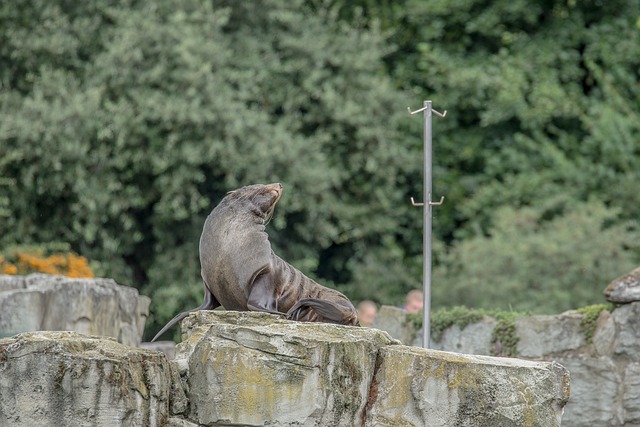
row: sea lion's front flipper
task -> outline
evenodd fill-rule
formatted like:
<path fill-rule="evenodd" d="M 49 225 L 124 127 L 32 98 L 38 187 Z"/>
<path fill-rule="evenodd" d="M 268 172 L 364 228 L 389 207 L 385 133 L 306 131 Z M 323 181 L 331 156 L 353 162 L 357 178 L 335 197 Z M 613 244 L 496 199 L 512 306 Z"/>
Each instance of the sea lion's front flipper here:
<path fill-rule="evenodd" d="M 341 324 L 350 325 L 358 325 L 357 313 L 354 307 L 349 303 L 336 302 L 312 298 L 299 300 L 287 313 L 287 318 L 291 320 L 308 321 L 316 321 Z"/>
<path fill-rule="evenodd" d="M 283 313 L 278 311 L 278 301 L 275 286 L 272 279 L 272 274 L 269 272 L 265 272 L 259 274 L 253 282 L 249 295 L 248 294 L 247 306 L 249 310 L 254 311 L 265 312 L 282 315 Z"/>

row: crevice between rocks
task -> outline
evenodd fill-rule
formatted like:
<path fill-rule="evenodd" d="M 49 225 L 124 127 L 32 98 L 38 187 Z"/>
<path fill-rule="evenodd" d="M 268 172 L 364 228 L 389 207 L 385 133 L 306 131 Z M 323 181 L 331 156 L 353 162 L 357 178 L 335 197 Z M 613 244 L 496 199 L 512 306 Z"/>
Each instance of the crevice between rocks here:
<path fill-rule="evenodd" d="M 382 363 L 381 348 L 378 348 L 376 354 L 376 358 L 368 392 L 365 405 L 362 412 L 361 423 L 364 426 L 370 412 L 378 397 L 378 387 L 377 374 L 379 370 Z"/>

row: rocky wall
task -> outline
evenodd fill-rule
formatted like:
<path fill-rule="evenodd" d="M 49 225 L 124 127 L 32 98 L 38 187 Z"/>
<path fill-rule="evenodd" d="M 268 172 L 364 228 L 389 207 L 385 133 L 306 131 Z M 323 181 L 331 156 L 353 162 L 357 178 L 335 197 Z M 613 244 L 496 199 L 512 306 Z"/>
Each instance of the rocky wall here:
<path fill-rule="evenodd" d="M 569 377 L 566 369 L 556 363 L 526 361 L 514 359 L 462 355 L 401 345 L 383 332 L 374 329 L 288 321 L 270 314 L 215 311 L 193 313 L 183 321 L 183 342 L 177 346 L 176 361 L 169 361 L 163 353 L 125 346 L 108 338 L 87 336 L 71 332 L 31 332 L 0 340 L 0 426 L 166 426 L 181 427 L 241 425 L 246 426 L 489 426 L 559 426 L 563 407 L 569 397 Z"/>
<path fill-rule="evenodd" d="M 110 338 L 85 336 L 74 332 L 48 332 L 41 331 L 20 334 L 10 338 L 0 339 L 0 426 L 54 427 L 109 426 L 161 427 L 167 425 L 171 409 L 176 412 L 187 405 L 181 387 L 171 387 L 178 382 L 176 372 L 162 353 L 147 351 L 123 345 Z"/>
<path fill-rule="evenodd" d="M 558 315 L 518 317 L 498 332 L 499 321 L 488 316 L 461 327 L 455 324 L 436 335 L 437 340 L 432 339 L 430 345 L 432 349 L 482 355 L 508 354 L 515 357 L 529 360 L 557 362 L 569 370 L 571 377 L 571 395 L 562 422 L 563 427 L 608 426 L 640 426 L 640 300 L 640 268 L 615 280 L 605 289 L 605 296 L 617 304 L 614 309 L 584 310 L 569 311 Z M 393 337 L 407 344 L 422 346 L 422 332 L 414 327 L 408 314 L 396 307 L 382 307 L 374 323 L 374 327 L 388 332 Z"/>
<path fill-rule="evenodd" d="M 140 344 L 149 310 L 150 301 L 148 297 L 139 295 L 135 288 L 118 285 L 113 279 L 74 279 L 62 276 L 41 274 L 32 274 L 25 276 L 0 275 L 0 337 L 11 336 L 22 332 L 48 330 L 53 331 L 73 331 L 85 334 L 109 336 L 126 345 L 135 346 Z"/>

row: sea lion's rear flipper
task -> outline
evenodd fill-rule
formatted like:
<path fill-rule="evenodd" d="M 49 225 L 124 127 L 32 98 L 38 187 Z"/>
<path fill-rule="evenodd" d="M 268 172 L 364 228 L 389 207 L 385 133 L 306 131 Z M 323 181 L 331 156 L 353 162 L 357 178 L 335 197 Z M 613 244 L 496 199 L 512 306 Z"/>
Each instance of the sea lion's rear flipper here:
<path fill-rule="evenodd" d="M 265 312 L 282 315 L 283 313 L 278 311 L 278 301 L 271 273 L 269 272 L 264 272 L 259 274 L 258 274 L 253 283 L 247 301 L 247 307 L 250 311 Z"/>
<path fill-rule="evenodd" d="M 178 314 L 165 325 L 154 337 L 150 342 L 153 342 L 160 336 L 173 326 L 191 313 L 196 311 L 203 310 L 212 310 L 220 306 L 220 304 L 213 295 L 205 283 L 204 286 L 204 301 L 202 305 L 194 309 L 183 312 Z"/>
<path fill-rule="evenodd" d="M 349 303 L 338 303 L 330 301 L 312 298 L 299 300 L 287 313 L 287 318 L 291 320 L 308 321 L 316 321 L 341 324 L 350 325 L 358 325 L 357 313 L 354 307 Z"/>

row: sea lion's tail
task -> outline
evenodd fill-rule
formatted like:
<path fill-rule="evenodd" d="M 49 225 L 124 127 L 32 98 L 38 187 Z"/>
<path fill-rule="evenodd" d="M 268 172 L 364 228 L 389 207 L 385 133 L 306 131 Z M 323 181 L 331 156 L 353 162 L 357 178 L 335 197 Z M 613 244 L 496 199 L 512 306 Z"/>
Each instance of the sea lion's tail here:
<path fill-rule="evenodd" d="M 153 342 L 160 336 L 177 323 L 183 319 L 191 313 L 201 310 L 212 310 L 220 306 L 220 304 L 213 295 L 210 291 L 205 284 L 204 301 L 202 305 L 194 309 L 189 310 L 178 314 L 165 325 L 154 337 L 150 342 Z"/>
<path fill-rule="evenodd" d="M 291 320 L 306 320 L 309 316 L 309 310 L 311 309 L 322 318 L 321 321 L 346 325 L 354 325 L 359 326 L 359 323 L 356 309 L 349 303 L 342 304 L 330 301 L 312 298 L 307 298 L 299 300 L 287 313 L 287 318 Z"/>

